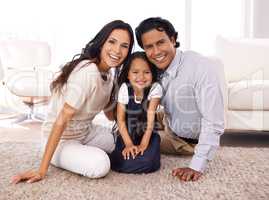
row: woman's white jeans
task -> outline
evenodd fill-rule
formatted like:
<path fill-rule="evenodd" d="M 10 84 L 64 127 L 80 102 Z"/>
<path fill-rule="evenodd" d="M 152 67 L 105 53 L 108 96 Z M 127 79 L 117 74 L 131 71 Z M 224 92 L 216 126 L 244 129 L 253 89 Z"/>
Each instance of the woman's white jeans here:
<path fill-rule="evenodd" d="M 105 176 L 109 172 L 110 168 L 110 161 L 108 156 L 105 152 L 110 153 L 114 150 L 115 145 L 113 136 L 110 128 L 98 125 L 94 125 L 91 132 L 87 137 L 82 140 L 60 140 L 52 159 L 51 162 L 54 166 L 68 170 L 72 172 L 86 176 L 90 178 L 99 178 Z M 47 142 L 47 138 L 44 138 L 43 145 L 43 152 Z"/>

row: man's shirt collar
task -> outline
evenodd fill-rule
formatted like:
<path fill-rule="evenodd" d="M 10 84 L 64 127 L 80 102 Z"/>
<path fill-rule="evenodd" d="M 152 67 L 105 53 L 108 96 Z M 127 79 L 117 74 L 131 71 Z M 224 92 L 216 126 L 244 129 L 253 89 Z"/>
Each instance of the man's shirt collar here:
<path fill-rule="evenodd" d="M 164 76 L 168 76 L 174 78 L 175 78 L 177 74 L 177 70 L 179 66 L 182 61 L 181 62 L 182 57 L 181 59 L 182 55 L 182 51 L 178 49 L 176 49 L 176 53 L 174 58 L 166 70 L 165 69 Z"/>

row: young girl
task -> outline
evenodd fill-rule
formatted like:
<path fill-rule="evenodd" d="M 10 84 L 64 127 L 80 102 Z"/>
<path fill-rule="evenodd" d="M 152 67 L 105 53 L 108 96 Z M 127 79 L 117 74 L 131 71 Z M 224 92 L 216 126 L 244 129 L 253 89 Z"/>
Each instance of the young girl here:
<path fill-rule="evenodd" d="M 154 129 L 155 116 L 155 112 L 162 95 L 162 88 L 157 82 L 157 70 L 155 66 L 149 62 L 144 52 L 135 52 L 129 58 L 123 68 L 119 78 L 119 85 L 120 87 L 118 95 L 117 114 L 117 121 L 119 136 L 116 141 L 116 145 L 115 149 L 110 156 L 111 162 L 111 169 L 115 171 L 126 173 L 147 173 L 155 171 L 160 168 L 160 138 Z"/>
<path fill-rule="evenodd" d="M 109 129 L 97 126 L 91 123 L 96 114 L 105 109 L 109 102 L 113 85 L 113 78 L 110 72 L 110 68 L 116 68 L 120 66 L 131 53 L 134 39 L 132 30 L 130 25 L 118 20 L 116 20 L 104 26 L 94 38 L 87 44 L 82 53 L 64 66 L 59 76 L 51 83 L 52 95 L 47 118 L 42 127 L 42 131 L 45 138 L 46 146 L 40 166 L 38 170 L 30 170 L 17 175 L 12 178 L 12 183 L 17 183 L 21 181 L 26 181 L 30 183 L 38 181 L 44 178 L 47 172 L 50 163 L 58 167 L 92 178 L 98 178 L 106 175 L 110 169 L 110 162 L 106 152 L 111 153 L 114 148 L 114 141 Z M 112 117 L 111 113 L 104 113 Z"/>

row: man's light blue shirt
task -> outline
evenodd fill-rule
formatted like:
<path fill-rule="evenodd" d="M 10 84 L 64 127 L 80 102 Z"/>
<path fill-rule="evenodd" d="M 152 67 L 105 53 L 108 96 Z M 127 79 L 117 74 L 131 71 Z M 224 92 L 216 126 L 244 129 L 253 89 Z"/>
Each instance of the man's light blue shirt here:
<path fill-rule="evenodd" d="M 197 171 L 203 172 L 205 169 L 208 161 L 212 159 L 215 152 L 220 142 L 220 137 L 224 130 L 224 75 L 222 65 L 221 63 L 203 56 L 197 53 L 190 51 L 183 52 L 177 49 L 175 57 L 162 76 L 161 82 L 164 92 L 161 102 L 168 119 L 169 126 L 175 134 L 182 137 L 198 139 L 199 141 L 195 148 L 195 153 L 192 159 L 189 167 Z"/>

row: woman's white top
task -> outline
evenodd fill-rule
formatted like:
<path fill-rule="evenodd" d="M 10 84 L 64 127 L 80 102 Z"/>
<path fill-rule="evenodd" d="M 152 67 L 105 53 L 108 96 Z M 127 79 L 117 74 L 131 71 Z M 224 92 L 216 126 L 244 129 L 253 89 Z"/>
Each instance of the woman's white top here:
<path fill-rule="evenodd" d="M 103 80 L 96 64 L 94 63 L 90 63 L 89 60 L 85 60 L 80 62 L 71 73 L 66 84 L 63 86 L 62 91 L 57 93 L 53 92 L 48 110 L 47 118 L 43 124 L 42 129 L 44 136 L 48 137 L 51 131 L 53 124 L 64 105 L 66 103 L 77 110 L 74 116 L 67 125 L 61 139 L 81 139 L 89 134 L 92 126 L 92 121 L 96 115 L 105 108 L 109 101 L 112 89 L 113 83 L 113 78 L 111 73 L 109 71 L 108 76 L 106 81 Z"/>

